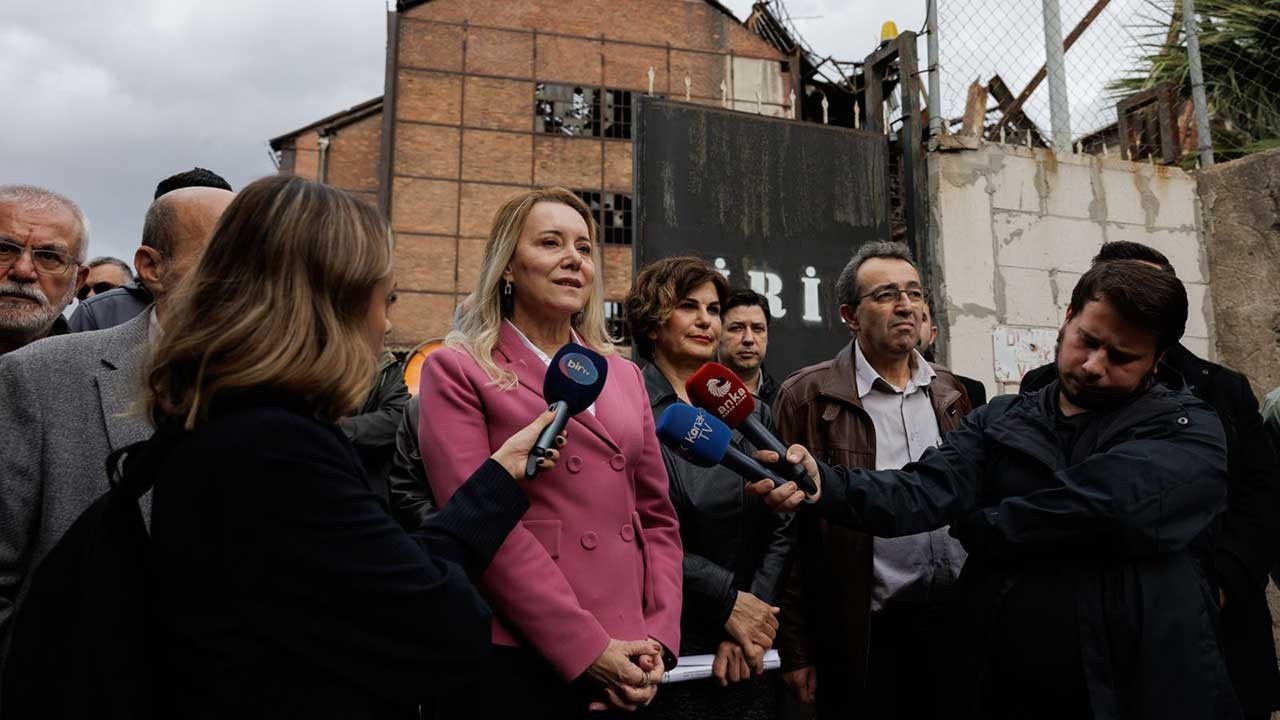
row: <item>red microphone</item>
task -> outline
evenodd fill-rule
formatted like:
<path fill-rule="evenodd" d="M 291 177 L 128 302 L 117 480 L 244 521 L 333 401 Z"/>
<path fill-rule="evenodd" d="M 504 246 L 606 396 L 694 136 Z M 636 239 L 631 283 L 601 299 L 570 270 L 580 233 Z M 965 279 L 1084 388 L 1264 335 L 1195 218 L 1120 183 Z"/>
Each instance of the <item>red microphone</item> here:
<path fill-rule="evenodd" d="M 731 428 L 738 429 L 756 448 L 776 452 L 781 460 L 775 465 L 786 479 L 794 482 L 806 493 L 813 494 L 818 490 L 803 466 L 786 462 L 787 449 L 777 437 L 761 424 L 753 414 L 755 402 L 750 390 L 735 373 L 723 365 L 713 362 L 708 362 L 686 381 L 685 389 L 693 405 L 702 409 L 718 418 Z"/>

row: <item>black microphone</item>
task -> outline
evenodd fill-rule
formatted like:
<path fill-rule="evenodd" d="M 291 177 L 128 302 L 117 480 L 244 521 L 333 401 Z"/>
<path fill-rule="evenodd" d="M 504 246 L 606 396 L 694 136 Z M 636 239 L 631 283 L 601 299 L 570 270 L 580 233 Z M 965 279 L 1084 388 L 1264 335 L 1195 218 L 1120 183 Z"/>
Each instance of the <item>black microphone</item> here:
<path fill-rule="evenodd" d="M 603 357 L 584 346 L 571 342 L 560 348 L 552 359 L 544 379 L 543 395 L 549 404 L 548 409 L 556 412 L 553 420 L 544 428 L 530 452 L 526 468 L 526 479 L 531 479 L 540 470 L 536 460 L 547 455 L 554 446 L 556 436 L 562 432 L 570 417 L 588 409 L 600 395 L 607 377 L 607 363 Z"/>
<path fill-rule="evenodd" d="M 779 461 L 773 465 L 788 479 L 797 484 L 804 492 L 812 494 L 817 490 L 803 465 L 786 462 L 787 449 L 779 439 L 759 422 L 753 414 L 755 402 L 748 388 L 735 373 L 725 366 L 714 362 L 708 362 L 686 381 L 686 391 L 693 405 L 710 412 L 730 427 L 738 430 L 757 448 L 778 453 Z"/>
<path fill-rule="evenodd" d="M 719 464 L 733 471 L 750 483 L 767 478 L 779 486 L 787 482 L 760 463 L 731 445 L 732 430 L 724 423 L 705 411 L 683 403 L 675 403 L 667 408 L 659 419 L 655 430 L 662 443 L 681 457 L 696 465 L 710 467 Z"/>

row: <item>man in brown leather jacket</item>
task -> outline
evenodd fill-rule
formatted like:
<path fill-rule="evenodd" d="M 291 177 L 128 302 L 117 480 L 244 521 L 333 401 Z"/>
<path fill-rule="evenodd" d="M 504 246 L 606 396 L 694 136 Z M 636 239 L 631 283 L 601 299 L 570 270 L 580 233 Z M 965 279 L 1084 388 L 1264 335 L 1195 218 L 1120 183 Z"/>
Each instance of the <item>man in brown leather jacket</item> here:
<path fill-rule="evenodd" d="M 939 714 L 946 677 L 943 605 L 965 559 L 964 551 L 945 529 L 888 541 L 833 525 L 808 513 L 800 513 L 799 542 L 780 601 L 782 609 L 777 644 L 782 656 L 784 677 L 801 702 L 817 702 L 819 717 L 928 718 Z M 775 407 L 777 428 L 784 442 L 804 444 L 820 460 L 848 467 L 875 469 L 896 468 L 914 460 L 957 425 L 972 406 L 958 379 L 944 368 L 926 362 L 916 350 L 925 293 L 906 247 L 900 243 L 879 242 L 866 244 L 845 267 L 836 286 L 841 316 L 855 337 L 834 359 L 794 372 L 782 386 Z"/>

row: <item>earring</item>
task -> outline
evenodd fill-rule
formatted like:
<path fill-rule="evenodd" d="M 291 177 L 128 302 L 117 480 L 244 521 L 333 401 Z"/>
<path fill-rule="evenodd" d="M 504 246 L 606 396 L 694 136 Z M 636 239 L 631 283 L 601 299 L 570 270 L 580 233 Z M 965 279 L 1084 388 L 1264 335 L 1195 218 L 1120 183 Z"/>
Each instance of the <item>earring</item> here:
<path fill-rule="evenodd" d="M 513 291 L 513 283 L 509 281 L 506 281 L 503 287 L 502 291 L 504 295 L 510 296 Z"/>

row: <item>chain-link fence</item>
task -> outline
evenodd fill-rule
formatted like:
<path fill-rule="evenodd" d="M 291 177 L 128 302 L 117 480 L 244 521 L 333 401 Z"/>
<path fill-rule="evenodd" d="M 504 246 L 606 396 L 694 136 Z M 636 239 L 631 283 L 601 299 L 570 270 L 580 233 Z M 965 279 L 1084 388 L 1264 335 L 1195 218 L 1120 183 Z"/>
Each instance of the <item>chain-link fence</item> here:
<path fill-rule="evenodd" d="M 1044 146 L 1054 144 L 1055 131 L 1062 133 L 1057 144 L 1079 146 L 1087 152 L 1111 152 L 1137 159 L 1194 164 L 1200 143 L 1195 116 L 1183 0 L 937 0 L 941 113 L 950 132 L 960 131 L 967 104 L 987 98 L 981 130 L 988 138 Z M 1280 64 L 1275 60 L 1280 41 L 1280 0 L 1195 0 L 1197 36 L 1214 149 L 1221 160 L 1280 144 Z M 1062 57 L 1056 62 L 1045 35 L 1061 37 Z M 970 100 L 972 83 L 979 85 L 975 100 Z"/>

